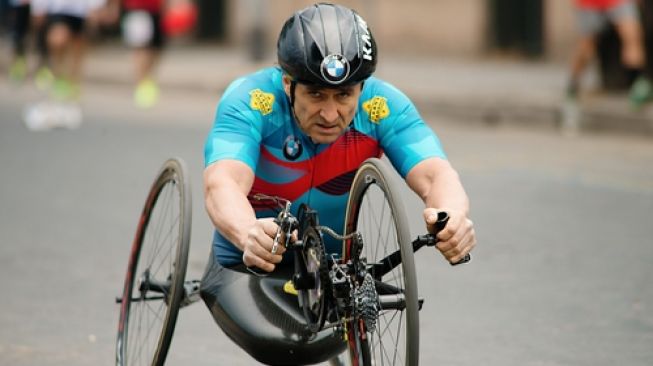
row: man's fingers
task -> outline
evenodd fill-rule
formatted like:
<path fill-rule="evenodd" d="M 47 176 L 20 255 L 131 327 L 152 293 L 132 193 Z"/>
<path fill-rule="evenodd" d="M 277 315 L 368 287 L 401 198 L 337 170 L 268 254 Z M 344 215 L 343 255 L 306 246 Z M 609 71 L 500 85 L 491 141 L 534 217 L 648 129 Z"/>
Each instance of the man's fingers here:
<path fill-rule="evenodd" d="M 474 248 L 475 242 L 473 232 L 473 229 L 465 231 L 461 238 L 455 238 L 455 237 L 448 241 L 438 242 L 437 247 L 443 255 L 449 262 L 454 263 L 458 262 L 460 260 Z"/>
<path fill-rule="evenodd" d="M 249 246 L 249 252 L 255 256 L 269 262 L 273 263 L 277 263 L 281 262 L 282 258 L 282 254 L 284 250 L 282 246 L 279 246 L 278 250 L 276 254 L 272 254 L 271 251 L 272 245 L 270 244 L 268 249 L 268 245 L 263 245 L 259 242 L 258 245 L 256 244 Z"/>
<path fill-rule="evenodd" d="M 251 267 L 257 267 L 267 272 L 271 272 L 275 269 L 275 265 L 266 261 L 259 257 L 255 256 L 248 252 L 243 253 L 243 261 L 246 266 Z"/>
<path fill-rule="evenodd" d="M 434 208 L 425 208 L 423 211 L 423 216 L 425 221 L 427 225 L 433 225 L 436 223 L 438 216 L 438 210 Z"/>

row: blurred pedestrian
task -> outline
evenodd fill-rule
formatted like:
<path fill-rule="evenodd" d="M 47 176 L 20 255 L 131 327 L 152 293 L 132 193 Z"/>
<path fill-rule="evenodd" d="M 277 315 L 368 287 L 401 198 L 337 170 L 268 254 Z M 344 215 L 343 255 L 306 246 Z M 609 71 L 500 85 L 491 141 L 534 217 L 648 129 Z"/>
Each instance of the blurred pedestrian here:
<path fill-rule="evenodd" d="M 593 58 L 595 54 L 598 35 L 610 24 L 614 26 L 621 40 L 621 58 L 623 65 L 627 68 L 631 78 L 634 82 L 630 92 L 630 99 L 633 105 L 639 106 L 651 99 L 653 92 L 650 81 L 646 77 L 643 72 L 645 65 L 645 56 L 642 31 L 637 4 L 632 0 L 575 0 L 577 21 L 579 36 L 572 59 L 570 76 L 567 93 L 570 99 L 577 99 L 583 74 L 588 64 Z"/>
<path fill-rule="evenodd" d="M 135 105 L 144 108 L 153 107 L 157 103 L 159 96 L 159 89 L 153 77 L 155 68 L 159 60 L 165 39 L 161 26 L 161 18 L 165 0 L 111 0 L 109 6 L 118 19 L 122 9 L 124 11 L 121 24 L 123 38 L 125 43 L 133 49 L 134 71 L 136 82 L 133 96 Z"/>
<path fill-rule="evenodd" d="M 54 77 L 48 65 L 48 61 L 46 39 L 45 31 L 42 22 L 31 22 L 31 7 L 30 0 L 9 0 L 9 22 L 12 47 L 12 55 L 11 64 L 9 70 L 9 79 L 15 82 L 22 83 L 30 73 L 30 69 L 28 59 L 28 51 L 30 43 L 30 33 L 34 33 L 36 40 L 36 47 L 38 56 L 36 63 L 35 84 L 41 90 L 47 90 L 53 82 Z"/>
<path fill-rule="evenodd" d="M 79 106 L 80 90 L 80 84 L 86 45 L 86 27 L 96 22 L 97 12 L 104 4 L 104 0 L 32 0 L 31 9 L 36 25 L 43 28 L 49 63 L 54 78 L 49 100 L 28 107 L 25 114 L 25 121 L 30 129 L 45 129 L 60 125 L 73 128 L 77 127 L 81 122 L 81 110 Z"/>
<path fill-rule="evenodd" d="M 42 24 L 45 35 L 45 43 L 48 53 L 50 66 L 55 77 L 55 82 L 53 92 L 55 97 L 66 100 L 75 99 L 79 97 L 79 90 L 86 45 L 85 31 L 89 21 L 93 22 L 94 11 L 99 10 L 105 0 L 32 0 L 32 10 L 37 24 Z"/>
<path fill-rule="evenodd" d="M 30 24 L 30 7 L 29 0 L 9 0 L 9 22 L 12 47 L 12 56 L 11 64 L 9 68 L 9 79 L 16 82 L 23 82 L 27 76 L 28 72 L 28 68 L 26 56 L 26 41 Z"/>
<path fill-rule="evenodd" d="M 188 25 L 188 18 L 194 26 L 195 9 L 194 4 L 189 0 L 111 0 L 110 7 L 113 14 L 120 14 L 120 7 L 124 11 L 121 24 L 123 37 L 126 44 L 134 50 L 134 61 L 135 87 L 133 96 L 135 105 L 144 108 L 150 108 L 157 103 L 160 93 L 155 76 L 155 72 L 168 36 L 174 36 L 184 33 Z M 190 14 L 190 18 L 186 17 Z"/>

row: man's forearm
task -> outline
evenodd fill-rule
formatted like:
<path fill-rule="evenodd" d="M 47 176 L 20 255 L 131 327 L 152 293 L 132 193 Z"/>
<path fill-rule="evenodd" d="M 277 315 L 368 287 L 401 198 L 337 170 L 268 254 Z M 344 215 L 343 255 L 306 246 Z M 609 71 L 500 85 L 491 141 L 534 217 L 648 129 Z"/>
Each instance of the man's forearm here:
<path fill-rule="evenodd" d="M 252 226 L 256 220 L 255 214 L 245 195 L 237 191 L 237 186 L 230 189 L 227 185 L 219 188 L 211 189 L 206 195 L 206 205 L 207 211 L 211 220 L 220 233 L 228 239 L 232 243 L 242 250 L 244 242 L 247 236 L 247 229 Z"/>
<path fill-rule="evenodd" d="M 255 213 L 247 197 L 253 181 L 253 172 L 241 163 L 230 161 L 220 161 L 206 168 L 204 175 L 205 203 L 207 212 L 212 222 L 219 232 L 235 245 L 242 250 L 247 237 L 247 233 L 256 221 Z"/>
<path fill-rule="evenodd" d="M 423 199 L 426 207 L 440 208 L 454 210 L 461 212 L 466 216 L 469 214 L 469 202 L 468 197 L 464 189 L 457 173 L 453 170 L 441 172 L 434 177 L 427 195 Z"/>
<path fill-rule="evenodd" d="M 427 207 L 454 210 L 461 212 L 467 215 L 469 211 L 469 202 L 459 177 L 457 173 L 446 160 L 435 158 L 431 158 L 420 163 L 413 168 L 406 177 L 406 181 L 413 191 L 417 193 L 423 201 Z"/>

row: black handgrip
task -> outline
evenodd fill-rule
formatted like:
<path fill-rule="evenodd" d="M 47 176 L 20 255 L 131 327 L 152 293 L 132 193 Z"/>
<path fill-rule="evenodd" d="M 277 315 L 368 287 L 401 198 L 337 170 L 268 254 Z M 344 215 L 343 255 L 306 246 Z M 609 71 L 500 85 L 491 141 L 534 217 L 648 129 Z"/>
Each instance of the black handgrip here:
<path fill-rule="evenodd" d="M 436 246 L 437 244 L 437 237 L 435 237 L 446 225 L 449 219 L 447 212 L 443 211 L 438 211 L 438 217 L 435 224 L 435 230 L 433 234 L 435 241 Z M 471 260 L 471 256 L 468 252 L 462 259 L 454 263 L 449 263 L 454 266 L 470 262 Z"/>
<path fill-rule="evenodd" d="M 471 254 L 467 253 L 462 259 L 457 262 L 453 263 L 450 264 L 453 266 L 454 266 L 467 263 L 471 261 Z"/>

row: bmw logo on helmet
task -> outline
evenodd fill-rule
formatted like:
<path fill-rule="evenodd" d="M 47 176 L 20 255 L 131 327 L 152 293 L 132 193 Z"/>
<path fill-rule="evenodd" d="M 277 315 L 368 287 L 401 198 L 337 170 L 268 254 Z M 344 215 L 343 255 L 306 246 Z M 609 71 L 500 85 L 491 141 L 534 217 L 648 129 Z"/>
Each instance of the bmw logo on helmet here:
<path fill-rule="evenodd" d="M 343 56 L 339 54 L 330 54 L 324 58 L 321 64 L 321 73 L 323 78 L 328 82 L 335 85 L 342 83 L 349 75 L 350 67 L 347 59 Z"/>

